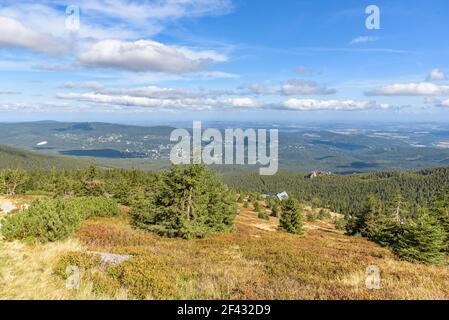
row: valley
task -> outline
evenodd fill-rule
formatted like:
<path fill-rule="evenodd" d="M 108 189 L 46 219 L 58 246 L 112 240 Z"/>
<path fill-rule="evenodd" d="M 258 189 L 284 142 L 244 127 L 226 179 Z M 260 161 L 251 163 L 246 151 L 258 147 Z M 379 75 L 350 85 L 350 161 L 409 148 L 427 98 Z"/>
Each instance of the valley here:
<path fill-rule="evenodd" d="M 449 128 L 444 125 L 432 123 L 409 126 L 405 125 L 398 126 L 388 125 L 358 128 L 353 125 L 349 126 L 341 124 L 313 124 L 299 125 L 255 123 L 242 123 L 210 122 L 205 127 L 215 127 L 221 130 L 228 128 L 277 128 L 279 132 L 279 162 L 281 170 L 305 172 L 320 170 L 343 174 L 380 171 L 416 169 L 445 166 L 449 164 Z M 90 158 L 96 159 L 97 163 L 115 167 L 135 167 L 145 169 L 168 167 L 170 150 L 176 142 L 170 142 L 170 134 L 176 127 L 181 125 L 188 129 L 188 123 L 175 123 L 171 126 L 154 126 L 150 127 L 100 123 L 69 123 L 49 121 L 22 123 L 0 123 L 0 143 L 52 155 L 62 155 L 76 157 L 81 159 Z M 252 170 L 254 166 L 245 166 L 241 169 Z"/>

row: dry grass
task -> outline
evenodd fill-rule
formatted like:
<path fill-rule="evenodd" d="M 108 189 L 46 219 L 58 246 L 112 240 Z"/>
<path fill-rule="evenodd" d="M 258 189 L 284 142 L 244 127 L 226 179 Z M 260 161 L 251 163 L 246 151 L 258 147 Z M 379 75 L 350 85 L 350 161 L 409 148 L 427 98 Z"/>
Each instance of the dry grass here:
<path fill-rule="evenodd" d="M 35 246 L 0 241 L 0 299 L 92 299 L 115 298 L 164 299 L 449 299 L 449 285 L 448 268 L 443 266 L 430 266 L 399 261 L 387 250 L 360 238 L 344 236 L 327 222 L 306 223 L 306 232 L 302 237 L 276 231 L 278 220 L 271 217 L 269 221 L 258 219 L 256 213 L 241 207 L 236 222 L 237 232 L 217 235 L 208 239 L 196 240 L 167 239 L 133 229 L 127 217 L 91 220 L 85 223 L 74 240 L 53 244 Z M 65 290 L 65 281 L 51 272 L 63 253 L 95 251 L 132 254 L 133 258 L 122 265 L 104 270 L 99 269 L 91 270 L 90 277 L 85 277 L 79 292 Z M 368 290 L 365 286 L 365 271 L 368 265 L 377 265 L 381 270 L 381 290 Z"/>

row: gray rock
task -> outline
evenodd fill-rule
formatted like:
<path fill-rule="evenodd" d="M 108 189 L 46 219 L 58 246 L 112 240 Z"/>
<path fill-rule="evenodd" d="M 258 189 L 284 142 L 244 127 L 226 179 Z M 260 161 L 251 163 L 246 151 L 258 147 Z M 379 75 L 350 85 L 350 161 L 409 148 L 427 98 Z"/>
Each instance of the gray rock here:
<path fill-rule="evenodd" d="M 17 206 L 16 206 L 12 203 L 7 202 L 7 203 L 2 204 L 0 208 L 4 213 L 10 213 L 10 212 L 15 210 L 18 209 Z"/>
<path fill-rule="evenodd" d="M 119 265 L 128 260 L 132 258 L 132 255 L 119 254 L 107 253 L 95 252 L 91 252 L 91 254 L 95 255 L 100 257 L 101 261 L 103 267 Z"/>

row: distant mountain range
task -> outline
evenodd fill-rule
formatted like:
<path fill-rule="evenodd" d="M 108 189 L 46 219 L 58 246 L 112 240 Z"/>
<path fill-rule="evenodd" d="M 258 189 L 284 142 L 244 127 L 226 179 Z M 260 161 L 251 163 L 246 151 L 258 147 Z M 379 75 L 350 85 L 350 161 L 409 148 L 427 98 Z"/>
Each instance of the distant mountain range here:
<path fill-rule="evenodd" d="M 327 125 L 274 125 L 264 124 L 268 128 L 276 127 L 280 130 L 279 141 L 279 160 L 281 169 L 305 172 L 317 170 L 330 171 L 337 173 L 347 173 L 425 168 L 449 165 L 449 128 L 434 124 L 410 125 L 361 128 L 355 126 Z M 114 167 L 137 167 L 145 169 L 153 169 L 168 165 L 169 154 L 173 144 L 168 140 L 174 127 L 168 126 L 156 126 L 150 127 L 103 123 L 76 123 L 48 121 L 19 123 L 0 123 L 0 143 L 49 155 L 62 156 L 72 156 L 72 158 L 51 158 L 68 160 L 73 163 L 80 163 L 72 159 L 96 158 L 99 164 Z M 264 125 L 236 123 L 239 128 L 244 126 L 258 128 Z M 223 129 L 231 124 L 211 124 Z"/>

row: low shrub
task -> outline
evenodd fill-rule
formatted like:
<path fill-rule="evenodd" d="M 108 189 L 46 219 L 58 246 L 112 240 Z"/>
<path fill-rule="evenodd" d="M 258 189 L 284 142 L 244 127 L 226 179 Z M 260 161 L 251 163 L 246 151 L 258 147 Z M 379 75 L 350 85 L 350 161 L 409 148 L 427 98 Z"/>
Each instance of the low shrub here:
<path fill-rule="evenodd" d="M 318 217 L 313 210 L 311 211 L 306 213 L 306 218 L 308 222 L 314 222 L 318 220 Z"/>
<path fill-rule="evenodd" d="M 261 219 L 265 220 L 269 220 L 269 217 L 267 213 L 265 212 L 259 212 L 258 214 L 258 218 Z"/>
<path fill-rule="evenodd" d="M 276 204 L 274 204 L 271 209 L 271 216 L 274 217 L 279 217 L 280 215 L 280 207 Z"/>
<path fill-rule="evenodd" d="M 49 242 L 60 240 L 79 230 L 82 221 L 92 217 L 98 217 L 115 216 L 119 212 L 117 204 L 114 200 L 98 197 L 84 197 L 80 198 L 57 199 L 42 201 L 36 201 L 31 204 L 29 208 L 7 216 L 3 223 L 2 234 L 8 240 L 20 240 L 33 238 L 41 242 Z"/>
<path fill-rule="evenodd" d="M 80 252 L 68 252 L 62 256 L 57 263 L 53 268 L 53 272 L 64 279 L 68 278 L 69 274 L 67 274 L 67 267 L 72 266 L 78 267 L 81 270 L 85 270 L 101 266 L 101 259 L 97 256 L 90 255 L 86 253 Z"/>
<path fill-rule="evenodd" d="M 121 286 L 119 280 L 115 277 L 113 273 L 110 273 L 108 268 L 105 272 L 103 269 L 101 260 L 99 256 L 81 252 L 70 252 L 62 255 L 53 269 L 54 274 L 65 280 L 71 275 L 67 273 L 68 267 L 73 266 L 79 268 L 82 282 L 92 284 L 92 292 L 96 294 L 107 294 L 113 296 L 120 290 Z M 109 268 L 113 269 L 114 267 Z"/>
<path fill-rule="evenodd" d="M 318 219 L 320 220 L 324 220 L 331 219 L 332 217 L 329 211 L 330 210 L 322 209 L 324 208 L 320 209 L 319 213 L 318 214 Z"/>
<path fill-rule="evenodd" d="M 63 200 L 70 204 L 69 205 L 73 206 L 73 210 L 77 211 L 86 219 L 96 217 L 112 217 L 118 215 L 119 211 L 118 204 L 115 200 L 104 197 L 78 197 L 76 198 L 70 198 L 66 200 Z"/>
<path fill-rule="evenodd" d="M 18 240 L 34 238 L 42 242 L 55 241 L 63 239 L 72 233 L 79 229 L 82 218 L 80 214 L 69 209 L 67 203 L 60 201 L 35 201 L 29 208 L 7 216 L 3 223 L 2 233 L 7 240 Z"/>
<path fill-rule="evenodd" d="M 341 230 L 342 231 L 346 230 L 347 220 L 348 219 L 336 217 L 332 219 L 332 221 L 335 226 L 337 230 Z"/>
<path fill-rule="evenodd" d="M 147 256 L 138 256 L 108 270 L 109 275 L 119 280 L 121 285 L 129 290 L 129 294 L 133 297 L 139 299 L 144 299 L 148 298 L 155 299 L 171 299 L 176 298 L 178 289 L 176 286 L 176 273 L 170 264 L 163 258 L 158 256 L 149 255 Z"/>

